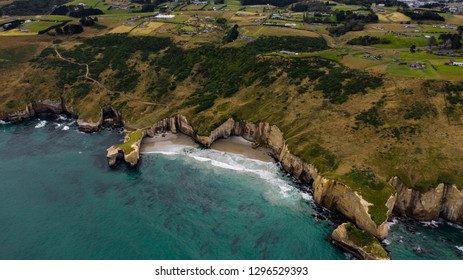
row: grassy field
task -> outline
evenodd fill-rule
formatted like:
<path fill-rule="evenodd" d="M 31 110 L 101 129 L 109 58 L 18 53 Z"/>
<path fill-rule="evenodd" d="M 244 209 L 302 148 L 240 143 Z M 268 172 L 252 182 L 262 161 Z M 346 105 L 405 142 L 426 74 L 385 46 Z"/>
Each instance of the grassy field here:
<path fill-rule="evenodd" d="M 127 25 L 122 25 L 117 27 L 116 27 L 109 31 L 110 34 L 115 34 L 128 33 L 135 29 L 136 27 L 136 25 L 131 26 Z"/>
<path fill-rule="evenodd" d="M 77 5 L 81 3 L 82 3 L 90 7 L 97 8 L 102 8 L 99 6 L 102 6 L 107 3 L 103 2 L 105 1 L 97 0 L 74 0 L 65 4 L 68 5 Z"/>
<path fill-rule="evenodd" d="M 229 5 L 241 6 L 239 5 L 241 4 L 239 0 L 224 0 L 224 4 Z"/>
<path fill-rule="evenodd" d="M 394 49 L 399 49 L 410 48 L 413 44 L 417 47 L 423 47 L 427 46 L 427 44 L 428 40 L 426 38 L 422 37 L 408 37 L 392 35 L 385 35 L 381 37 L 387 39 L 391 42 L 388 44 L 379 44 L 375 46 L 379 48 Z"/>
<path fill-rule="evenodd" d="M 388 73 L 395 75 L 396 75 L 419 78 L 433 79 L 438 78 L 440 77 L 439 73 L 428 63 L 422 63 L 426 65 L 427 66 L 423 69 L 414 69 L 410 67 L 408 62 L 406 65 L 400 65 L 397 63 L 390 63 L 388 66 Z"/>
<path fill-rule="evenodd" d="M 390 13 L 383 14 L 379 13 L 377 14 L 380 23 L 398 23 L 402 22 L 403 23 L 411 20 L 409 17 L 399 12 L 392 12 Z"/>
<path fill-rule="evenodd" d="M 23 32 L 18 29 L 14 29 L 6 31 L 0 31 L 0 36 L 23 36 L 36 35 L 40 32 L 53 27 L 61 24 L 61 22 L 49 21 L 35 21 L 31 22 L 22 24 L 20 28 L 24 30 L 27 30 L 29 32 Z"/>
<path fill-rule="evenodd" d="M 146 26 L 147 27 L 141 27 L 139 26 L 134 29 L 133 29 L 130 31 L 130 35 L 139 36 L 143 36 L 147 35 L 152 34 L 158 29 L 166 23 L 154 22 L 146 22 L 142 24 Z"/>
<path fill-rule="evenodd" d="M 338 4 L 332 8 L 332 10 L 347 11 L 351 11 L 358 10 L 362 8 L 362 6 L 356 5 L 352 5 Z"/>

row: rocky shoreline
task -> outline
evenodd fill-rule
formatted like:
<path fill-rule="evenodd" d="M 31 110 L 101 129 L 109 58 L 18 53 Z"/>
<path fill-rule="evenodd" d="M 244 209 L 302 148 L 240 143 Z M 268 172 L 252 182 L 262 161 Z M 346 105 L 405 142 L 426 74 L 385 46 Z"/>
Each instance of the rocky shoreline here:
<path fill-rule="evenodd" d="M 391 180 L 391 184 L 397 192 L 390 196 L 386 204 L 388 210 L 386 214 L 387 219 L 378 225 L 372 219 L 368 211 L 370 203 L 362 198 L 358 193 L 345 184 L 334 179 L 323 177 L 313 165 L 304 162 L 299 158 L 290 153 L 286 144 L 282 133 L 278 127 L 265 123 L 252 123 L 245 121 L 236 121 L 229 119 L 211 132 L 209 136 L 196 135 L 193 128 L 182 114 L 174 117 L 163 119 L 144 131 L 147 137 L 151 137 L 157 134 L 166 132 L 181 133 L 191 137 L 194 141 L 206 148 L 210 148 L 214 141 L 232 136 L 240 136 L 247 140 L 269 148 L 272 156 L 280 162 L 285 171 L 301 182 L 312 186 L 314 199 L 317 205 L 339 212 L 351 221 L 360 229 L 373 236 L 378 240 L 386 239 L 389 230 L 387 222 L 393 215 L 413 217 L 417 212 L 401 211 L 403 205 L 424 197 L 434 201 L 438 205 L 444 205 L 444 211 L 432 211 L 433 215 L 424 216 L 424 219 L 420 219 L 421 215 L 416 217 L 420 220 L 432 220 L 441 217 L 460 224 L 463 217 L 463 191 L 459 191 L 455 186 L 446 188 L 446 191 L 440 191 L 439 187 L 432 191 L 437 191 L 442 196 L 425 195 L 417 195 L 418 191 L 413 190 L 403 191 L 404 187 L 396 177 Z M 334 243 L 345 249 L 349 247 L 349 252 L 356 250 L 354 256 L 371 259 L 384 259 L 384 257 L 371 255 L 366 258 L 362 248 L 355 246 L 344 237 L 343 246 L 339 241 Z M 412 196 L 408 196 L 403 193 L 416 193 Z M 449 194 L 453 194 L 452 199 L 446 198 Z M 422 205 L 422 202 L 416 203 L 412 205 Z M 451 208 L 446 206 L 452 204 Z"/>
<path fill-rule="evenodd" d="M 279 128 L 264 122 L 254 123 L 229 119 L 206 136 L 197 135 L 185 116 L 179 115 L 158 121 L 150 128 L 139 130 L 142 134 L 140 138 L 130 144 L 131 149 L 129 153 L 124 153 L 124 150 L 116 146 L 110 147 L 107 151 L 108 164 L 113 167 L 121 157 L 132 166 L 136 166 L 139 160 L 140 146 L 143 138 L 167 132 L 176 133 L 181 133 L 190 137 L 197 143 L 206 148 L 210 148 L 214 141 L 232 136 L 239 136 L 258 145 L 268 148 L 273 158 L 280 162 L 285 171 L 301 182 L 312 187 L 314 199 L 317 205 L 339 212 L 351 221 L 355 226 L 373 236 L 378 240 L 382 240 L 388 236 L 388 227 L 387 222 L 393 215 L 413 218 L 422 221 L 429 221 L 443 218 L 456 224 L 463 225 L 463 190 L 459 190 L 455 185 L 440 184 L 436 188 L 424 193 L 408 188 L 397 177 L 391 178 L 390 183 L 396 191 L 387 201 L 387 219 L 379 225 L 373 221 L 368 211 L 370 203 L 364 199 L 358 193 L 342 182 L 322 176 L 315 166 L 305 162 L 291 153 Z M 31 118 L 41 113 L 66 114 L 77 119 L 78 130 L 90 133 L 108 127 L 125 127 L 120 113 L 110 107 L 102 108 L 99 122 L 93 123 L 78 119 L 78 115 L 73 110 L 66 107 L 63 101 L 44 100 L 29 103 L 24 111 L 20 111 L 10 114 L 0 114 L 0 120 L 14 123 Z M 343 242 L 337 241 L 336 244 L 357 256 L 364 256 L 360 247 L 352 246 L 352 242 L 347 241 L 344 234 Z M 333 233 L 333 239 L 339 238 L 339 234 Z M 126 137 L 127 144 L 131 137 Z M 375 258 L 369 255 L 368 259 Z"/>
<path fill-rule="evenodd" d="M 117 128 L 125 126 L 121 115 L 117 110 L 110 107 L 102 108 L 99 120 L 95 123 L 82 120 L 78 118 L 78 114 L 73 109 L 66 106 L 63 100 L 50 100 L 45 100 L 34 101 L 28 104 L 25 109 L 11 113 L 0 113 L 0 120 L 11 123 L 17 123 L 35 117 L 39 114 L 64 114 L 78 120 L 77 121 L 78 130 L 88 133 L 96 132 L 103 128 Z"/>

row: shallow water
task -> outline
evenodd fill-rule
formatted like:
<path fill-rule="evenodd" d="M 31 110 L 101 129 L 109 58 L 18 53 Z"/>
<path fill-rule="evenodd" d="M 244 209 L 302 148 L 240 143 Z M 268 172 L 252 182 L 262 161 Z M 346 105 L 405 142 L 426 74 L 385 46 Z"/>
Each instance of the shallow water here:
<path fill-rule="evenodd" d="M 298 190 L 290 178 L 281 172 L 277 164 L 253 160 L 217 151 L 178 146 L 157 154 L 142 154 L 141 163 L 138 169 L 128 168 L 123 164 L 113 170 L 107 167 L 104 149 L 124 138 L 118 131 L 105 131 L 87 135 L 77 131 L 74 121 L 61 117 L 43 117 L 15 125 L 0 124 L 0 228 L 0 259 L 343 259 L 351 258 L 329 242 L 328 237 L 335 227 L 313 203 L 311 196 Z M 462 228 L 441 223 L 436 227 L 410 221 L 396 220 L 391 225 L 391 234 L 385 242 L 393 259 L 461 259 L 463 246 Z"/>

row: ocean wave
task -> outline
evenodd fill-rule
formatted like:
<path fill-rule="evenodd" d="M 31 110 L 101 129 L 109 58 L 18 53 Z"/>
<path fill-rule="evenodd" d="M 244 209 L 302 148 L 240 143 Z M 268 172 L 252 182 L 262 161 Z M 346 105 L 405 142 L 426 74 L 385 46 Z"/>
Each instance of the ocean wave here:
<path fill-rule="evenodd" d="M 387 222 L 388 227 L 389 229 L 393 226 L 397 224 L 399 220 L 398 219 L 394 217 L 390 222 Z"/>
<path fill-rule="evenodd" d="M 280 169 L 277 164 L 248 158 L 238 154 L 229 153 L 208 149 L 202 149 L 186 146 L 176 145 L 172 145 L 161 151 L 153 151 L 148 153 L 171 155 L 183 155 L 196 161 L 207 163 L 211 166 L 255 175 L 274 186 L 278 187 L 278 196 L 285 198 L 296 196 L 303 199 L 311 201 L 312 199 L 310 195 L 299 191 L 284 178 L 281 175 Z M 269 192 L 265 194 L 269 200 L 274 201 L 275 193 Z"/>
<path fill-rule="evenodd" d="M 457 249 L 462 252 L 463 252 L 463 246 L 455 246 L 456 248 Z"/>
<path fill-rule="evenodd" d="M 41 120 L 36 126 L 35 124 L 35 128 L 40 128 L 44 127 L 47 123 L 47 121 L 45 120 Z"/>
<path fill-rule="evenodd" d="M 2 120 L 0 120 L 0 125 L 5 125 L 10 123 L 8 122 L 6 122 Z"/>
<path fill-rule="evenodd" d="M 442 221 L 438 221 L 432 220 L 433 221 L 419 222 L 425 227 L 427 227 L 438 228 L 441 223 L 442 225 Z"/>
<path fill-rule="evenodd" d="M 65 131 L 66 131 L 70 129 L 70 127 L 66 125 L 61 129 Z"/>
<path fill-rule="evenodd" d="M 463 230 L 463 226 L 461 226 L 457 224 L 447 221 L 446 220 L 446 224 L 454 228 L 458 229 Z"/>

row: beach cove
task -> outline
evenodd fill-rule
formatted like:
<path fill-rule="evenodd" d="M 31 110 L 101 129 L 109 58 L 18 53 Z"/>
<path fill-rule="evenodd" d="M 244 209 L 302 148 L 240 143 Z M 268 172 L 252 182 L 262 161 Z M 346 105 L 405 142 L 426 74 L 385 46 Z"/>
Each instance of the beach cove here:
<path fill-rule="evenodd" d="M 331 244 L 328 237 L 336 226 L 328 218 L 328 214 L 315 206 L 310 195 L 299 190 L 295 182 L 283 172 L 276 163 L 239 156 L 246 147 L 251 149 L 250 144 L 238 138 L 227 140 L 241 142 L 242 146 L 225 142 L 214 151 L 186 144 L 189 139 L 170 139 L 166 133 L 164 144 L 154 143 L 160 151 L 142 149 L 140 165 L 135 170 L 122 164 L 111 171 L 101 150 L 118 140 L 122 141 L 123 135 L 116 131 L 103 131 L 92 134 L 85 134 L 78 131 L 73 120 L 60 117 L 47 117 L 13 125 L 0 125 L 0 142 L 2 183 L 0 190 L 0 220 L 3 229 L 0 233 L 0 239 L 4 245 L 0 251 L 0 259 L 347 259 L 352 257 Z M 395 220 L 390 225 L 391 229 L 385 245 L 393 259 L 431 259 L 436 258 L 461 259 L 462 229 L 442 221 L 431 224 Z M 224 147 L 231 146 L 233 153 L 224 153 Z"/>

